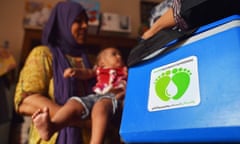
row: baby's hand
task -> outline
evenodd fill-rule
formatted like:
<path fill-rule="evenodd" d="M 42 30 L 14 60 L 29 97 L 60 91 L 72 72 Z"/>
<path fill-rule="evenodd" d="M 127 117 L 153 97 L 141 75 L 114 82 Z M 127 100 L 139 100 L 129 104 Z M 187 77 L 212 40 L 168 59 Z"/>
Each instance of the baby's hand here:
<path fill-rule="evenodd" d="M 114 93 L 117 100 L 123 100 L 125 96 L 126 88 L 126 81 L 125 80 L 121 80 L 119 83 L 119 86 L 115 87 L 110 90 L 110 92 Z"/>
<path fill-rule="evenodd" d="M 128 68 L 126 66 L 123 68 L 124 74 L 127 78 L 128 74 Z"/>
<path fill-rule="evenodd" d="M 69 68 L 65 69 L 63 76 L 64 78 L 73 77 L 76 73 L 74 69 L 72 68 Z"/>

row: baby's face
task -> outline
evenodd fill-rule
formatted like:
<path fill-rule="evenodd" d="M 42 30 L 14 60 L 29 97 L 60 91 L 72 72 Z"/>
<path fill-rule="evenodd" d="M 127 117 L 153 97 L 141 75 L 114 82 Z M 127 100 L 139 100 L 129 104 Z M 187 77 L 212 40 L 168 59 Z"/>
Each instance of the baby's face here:
<path fill-rule="evenodd" d="M 115 48 L 106 48 L 108 49 L 104 50 L 104 52 L 102 56 L 102 62 L 104 63 L 104 67 L 107 68 L 115 68 L 122 67 L 123 65 L 122 57 L 120 51 Z"/>

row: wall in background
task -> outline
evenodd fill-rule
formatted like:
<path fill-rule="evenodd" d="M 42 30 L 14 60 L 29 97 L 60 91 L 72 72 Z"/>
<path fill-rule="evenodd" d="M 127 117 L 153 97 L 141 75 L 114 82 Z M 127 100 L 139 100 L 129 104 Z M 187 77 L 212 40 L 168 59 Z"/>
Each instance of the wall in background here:
<path fill-rule="evenodd" d="M 24 15 L 24 5 L 25 0 L 1 0 L 0 3 L 0 46 L 2 46 L 5 40 L 9 42 L 9 49 L 13 54 L 16 59 L 17 63 L 19 60 L 21 52 L 24 33 L 24 30 L 22 22 Z M 131 17 L 132 23 L 132 31 L 129 37 L 137 37 L 138 35 L 138 30 L 140 23 L 140 0 L 110 0 L 99 0 L 100 4 L 100 11 L 103 12 L 112 12 L 117 13 L 121 15 L 127 15 Z M 42 1 L 49 2 L 50 2 L 54 4 L 61 0 L 44 0 Z"/>

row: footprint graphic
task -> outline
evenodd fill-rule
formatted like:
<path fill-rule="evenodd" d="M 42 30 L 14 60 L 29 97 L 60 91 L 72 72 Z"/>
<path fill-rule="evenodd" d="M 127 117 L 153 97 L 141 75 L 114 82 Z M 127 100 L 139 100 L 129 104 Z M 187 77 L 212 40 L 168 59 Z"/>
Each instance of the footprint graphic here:
<path fill-rule="evenodd" d="M 172 72 L 173 73 L 172 80 L 173 82 L 176 86 L 178 90 L 178 91 L 174 97 L 173 95 L 173 99 L 177 100 L 177 99 L 181 98 L 186 91 L 190 83 L 190 78 L 191 72 L 189 70 L 181 68 L 177 68 L 179 69 L 173 69 Z"/>
<path fill-rule="evenodd" d="M 169 70 L 164 73 L 163 73 L 156 79 L 155 84 L 155 90 L 157 95 L 160 99 L 164 101 L 168 101 L 171 98 L 175 100 L 181 98 L 186 91 L 190 83 L 190 77 L 191 73 L 189 70 L 181 68 L 176 68 L 171 71 Z M 171 82 L 176 86 L 177 90 L 176 94 L 173 96 L 171 96 L 168 92 L 168 87 L 170 83 Z"/>
<path fill-rule="evenodd" d="M 170 99 L 170 95 L 168 95 L 167 91 L 167 87 L 169 84 L 171 80 L 170 73 L 171 75 L 171 71 L 169 71 L 171 70 L 167 71 L 160 76 L 156 79 L 155 88 L 155 90 L 159 98 L 164 101 L 168 101 Z"/>

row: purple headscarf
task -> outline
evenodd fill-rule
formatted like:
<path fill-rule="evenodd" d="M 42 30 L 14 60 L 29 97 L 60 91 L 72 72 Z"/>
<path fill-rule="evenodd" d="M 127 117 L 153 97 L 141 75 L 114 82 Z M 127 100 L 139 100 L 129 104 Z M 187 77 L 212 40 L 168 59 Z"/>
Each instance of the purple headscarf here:
<path fill-rule="evenodd" d="M 77 16 L 81 13 L 87 14 L 85 10 L 79 3 L 66 1 L 64 2 L 59 2 L 56 6 L 52 11 L 51 15 L 43 31 L 42 42 L 43 44 L 48 45 L 53 55 L 53 68 L 54 90 L 55 100 L 58 104 L 63 105 L 69 98 L 71 96 L 78 95 L 74 93 L 75 88 L 75 84 L 74 84 L 76 80 L 73 78 L 63 78 L 63 73 L 66 68 L 71 67 L 65 55 L 68 54 L 72 56 L 81 56 L 83 59 L 86 66 L 89 67 L 89 63 L 87 62 L 85 52 L 84 54 L 84 49 L 83 45 L 79 45 L 75 40 L 71 32 L 71 28 L 72 24 Z M 81 131 L 79 128 L 67 127 L 59 132 L 58 140 L 57 144 L 81 144 Z"/>

